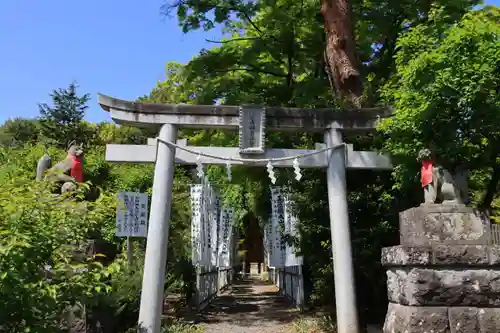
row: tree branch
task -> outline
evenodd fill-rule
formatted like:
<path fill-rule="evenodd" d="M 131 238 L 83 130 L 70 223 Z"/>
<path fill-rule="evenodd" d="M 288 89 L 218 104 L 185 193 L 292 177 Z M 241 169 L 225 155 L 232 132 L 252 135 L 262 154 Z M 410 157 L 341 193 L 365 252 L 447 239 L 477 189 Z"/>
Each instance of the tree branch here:
<path fill-rule="evenodd" d="M 247 13 L 240 10 L 238 10 L 252 26 L 262 37 L 264 34 L 261 29 L 257 27 L 257 26 L 250 17 Z M 278 43 L 282 44 L 282 41 L 271 35 L 270 37 Z"/>
<path fill-rule="evenodd" d="M 220 44 L 224 44 L 232 42 L 242 41 L 255 40 L 261 39 L 261 37 L 248 37 L 246 38 L 235 38 L 230 40 L 222 41 L 217 41 L 213 40 L 205 39 L 207 42 Z"/>
<path fill-rule="evenodd" d="M 246 19 L 258 33 L 259 33 L 262 37 L 263 33 L 256 25 L 252 20 L 248 14 L 248 13 L 241 11 L 239 11 Z"/>
<path fill-rule="evenodd" d="M 254 68 L 247 68 L 239 67 L 237 68 L 232 68 L 224 69 L 214 70 L 214 72 L 219 73 L 230 72 L 237 71 L 241 71 L 254 72 L 259 73 L 266 74 L 278 77 L 282 77 L 286 78 L 287 76 L 286 74 L 269 71 L 264 69 Z"/>

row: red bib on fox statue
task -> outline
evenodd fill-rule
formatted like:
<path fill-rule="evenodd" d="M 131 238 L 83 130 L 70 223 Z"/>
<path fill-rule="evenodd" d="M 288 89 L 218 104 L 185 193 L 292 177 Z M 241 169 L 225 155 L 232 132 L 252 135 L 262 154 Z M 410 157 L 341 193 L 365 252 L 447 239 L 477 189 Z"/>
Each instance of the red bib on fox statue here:
<path fill-rule="evenodd" d="M 422 161 L 421 174 L 421 184 L 423 188 L 427 185 L 432 184 L 433 178 L 432 172 L 433 168 L 433 164 L 432 161 L 428 160 L 424 160 Z"/>
<path fill-rule="evenodd" d="M 70 176 L 74 178 L 78 183 L 83 183 L 84 180 L 83 175 L 83 168 L 82 157 L 80 156 L 69 155 L 68 157 L 71 158 L 71 163 Z"/>

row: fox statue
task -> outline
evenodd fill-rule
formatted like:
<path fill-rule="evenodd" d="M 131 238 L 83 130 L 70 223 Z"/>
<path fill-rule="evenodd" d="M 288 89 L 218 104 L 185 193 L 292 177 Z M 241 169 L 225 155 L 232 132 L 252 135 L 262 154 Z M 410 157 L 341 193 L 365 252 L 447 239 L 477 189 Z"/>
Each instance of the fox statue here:
<path fill-rule="evenodd" d="M 417 160 L 421 161 L 422 165 L 421 170 L 421 184 L 424 191 L 424 204 L 442 203 L 447 204 L 467 204 L 470 200 L 468 191 L 467 170 L 465 164 L 455 168 L 454 172 L 452 173 L 440 165 L 436 164 L 433 154 L 430 149 L 426 148 L 419 151 Z"/>
<path fill-rule="evenodd" d="M 84 181 L 83 176 L 83 155 L 84 157 L 83 145 L 78 144 L 73 140 L 69 145 L 67 157 L 52 167 L 52 160 L 49 155 L 46 154 L 39 159 L 37 166 L 36 180 L 40 181 L 45 180 L 54 182 L 61 186 L 61 194 L 76 189 L 76 183 L 80 183 Z"/>

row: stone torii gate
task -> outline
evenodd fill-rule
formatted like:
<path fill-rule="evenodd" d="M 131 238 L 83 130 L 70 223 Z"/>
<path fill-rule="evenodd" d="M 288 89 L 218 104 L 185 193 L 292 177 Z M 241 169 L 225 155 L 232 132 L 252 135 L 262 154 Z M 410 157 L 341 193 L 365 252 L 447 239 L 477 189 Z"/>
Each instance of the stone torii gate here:
<path fill-rule="evenodd" d="M 106 160 L 112 162 L 141 163 L 155 163 L 154 178 L 141 299 L 139 323 L 148 333 L 159 333 L 163 304 L 163 291 L 166 262 L 174 167 L 174 163 L 195 164 L 199 161 L 204 164 L 227 164 L 224 160 L 208 157 L 202 154 L 235 159 L 230 164 L 237 165 L 263 166 L 271 159 L 274 167 L 293 167 L 293 156 L 306 155 L 300 158 L 300 167 L 327 168 L 327 179 L 335 285 L 338 333 L 359 333 L 355 295 L 346 188 L 346 169 L 392 169 L 389 157 L 375 152 L 354 150 L 343 142 L 342 132 L 375 130 L 378 119 L 392 115 L 390 109 L 364 109 L 352 111 L 336 111 L 329 109 L 310 109 L 254 106 L 228 106 L 224 105 L 210 106 L 181 104 L 173 105 L 142 103 L 121 100 L 99 94 L 98 101 L 102 108 L 110 113 L 113 120 L 119 124 L 141 127 L 149 126 L 160 128 L 157 140 L 146 145 L 122 145 L 108 144 L 106 150 Z M 185 147 L 181 149 L 182 144 L 177 142 L 178 128 L 212 129 L 216 128 L 240 130 L 240 147 Z M 265 149 L 265 131 L 324 132 L 324 144 L 316 145 L 316 150 L 288 149 Z M 197 151 L 200 156 L 188 151 Z"/>

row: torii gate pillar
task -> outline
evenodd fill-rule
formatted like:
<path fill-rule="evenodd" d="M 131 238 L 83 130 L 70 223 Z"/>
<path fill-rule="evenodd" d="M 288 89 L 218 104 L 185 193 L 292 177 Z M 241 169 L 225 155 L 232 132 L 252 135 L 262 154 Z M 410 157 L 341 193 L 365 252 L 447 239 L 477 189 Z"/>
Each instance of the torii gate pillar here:
<path fill-rule="evenodd" d="M 337 329 L 339 333 L 358 333 L 358 323 L 354 281 L 352 254 L 348 212 L 346 178 L 346 146 L 328 151 L 329 156 L 327 170 L 327 184 L 329 207 L 331 240 L 332 245 L 336 307 Z M 328 147 L 336 146 L 343 143 L 342 134 L 336 129 L 331 129 L 325 133 L 325 142 Z"/>
<path fill-rule="evenodd" d="M 157 149 L 151 205 L 143 278 L 142 283 L 141 300 L 139 316 L 139 325 L 148 332 L 161 332 L 161 316 L 163 312 L 164 287 L 167 256 L 170 214 L 171 210 L 173 178 L 175 166 L 175 147 L 171 147 L 163 143 L 158 143 Z M 176 142 L 177 138 L 177 126 L 169 124 L 164 124 L 159 133 L 159 138 L 164 141 L 171 142 Z"/>

